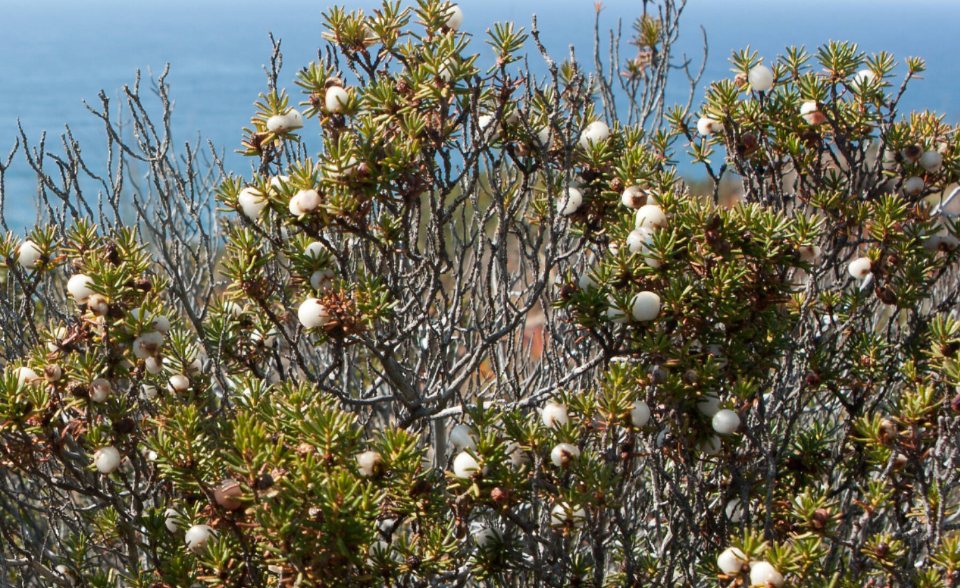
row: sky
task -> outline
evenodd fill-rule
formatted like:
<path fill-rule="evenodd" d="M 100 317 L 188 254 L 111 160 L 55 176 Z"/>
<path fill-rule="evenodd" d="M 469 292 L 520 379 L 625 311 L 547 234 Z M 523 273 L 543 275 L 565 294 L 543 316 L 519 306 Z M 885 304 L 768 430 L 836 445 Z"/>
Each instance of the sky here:
<path fill-rule="evenodd" d="M 100 88 L 115 97 L 124 84 L 133 83 L 135 70 L 159 72 L 169 62 L 172 70 L 168 79 L 176 105 L 174 119 L 178 142 L 195 138 L 198 131 L 230 152 L 239 147 L 241 128 L 249 122 L 258 93 L 267 89 L 262 67 L 270 55 L 269 31 L 282 40 L 284 55 L 281 83 L 292 90 L 295 71 L 315 59 L 322 30 L 323 0 L 291 0 L 284 2 L 257 0 L 40 0 L 0 2 L 0 90 L 0 155 L 7 152 L 16 138 L 18 118 L 33 145 L 44 130 L 58 135 L 69 122 L 76 138 L 92 153 L 103 144 L 103 131 L 97 120 L 84 109 L 83 100 L 95 106 Z M 802 3 L 779 0 L 690 0 L 683 16 L 678 49 L 700 59 L 702 51 L 701 25 L 707 32 L 709 51 L 705 81 L 728 76 L 730 52 L 750 45 L 770 62 L 790 44 L 812 48 L 831 39 L 856 41 L 868 53 L 885 49 L 901 58 L 916 54 L 926 59 L 930 70 L 915 85 L 904 101 L 908 108 L 930 108 L 945 113 L 949 122 L 960 122 L 960 60 L 956 59 L 954 23 L 960 22 L 960 1 L 932 0 L 806 0 Z M 592 60 L 594 0 L 460 0 L 465 16 L 463 29 L 476 36 L 471 48 L 482 55 L 481 64 L 490 63 L 492 52 L 483 41 L 483 33 L 497 21 L 513 21 L 529 30 L 531 14 L 537 13 L 543 42 L 553 57 L 564 58 L 573 43 L 582 62 Z M 622 24 L 625 34 L 642 5 L 640 0 L 606 0 L 599 19 L 602 31 Z M 21 166 L 12 171 L 8 181 L 24 193 L 33 178 Z M 372 0 L 350 1 L 346 7 L 370 9 L 379 5 Z M 247 162 L 231 154 L 228 163 L 239 172 Z M 542 62 L 531 45 L 531 65 L 542 69 Z"/>

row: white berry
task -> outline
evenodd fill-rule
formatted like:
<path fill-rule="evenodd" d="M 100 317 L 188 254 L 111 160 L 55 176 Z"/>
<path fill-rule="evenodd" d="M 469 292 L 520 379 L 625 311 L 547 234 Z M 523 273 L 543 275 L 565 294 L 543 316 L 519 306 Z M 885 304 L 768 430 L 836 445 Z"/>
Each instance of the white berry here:
<path fill-rule="evenodd" d="M 586 149 L 592 144 L 597 144 L 603 142 L 609 137 L 610 131 L 608 125 L 601 121 L 596 121 L 589 124 L 584 130 L 581 135 L 580 142 L 581 146 Z"/>
<path fill-rule="evenodd" d="M 942 167 L 943 158 L 939 151 L 931 150 L 926 152 L 920 157 L 919 161 L 920 165 L 927 171 L 932 173 L 937 171 Z"/>
<path fill-rule="evenodd" d="M 34 370 L 28 367 L 20 367 L 15 370 L 18 380 L 18 386 L 33 385 L 40 383 L 40 378 Z"/>
<path fill-rule="evenodd" d="M 635 227 L 638 229 L 646 229 L 651 230 L 667 226 L 667 220 L 664 211 L 658 205 L 648 204 L 641 207 L 637 210 Z"/>
<path fill-rule="evenodd" d="M 185 541 L 188 548 L 195 553 L 201 552 L 213 533 L 212 528 L 207 525 L 194 525 L 186 532 Z"/>
<path fill-rule="evenodd" d="M 729 501 L 726 505 L 724 510 L 726 515 L 731 522 L 735 524 L 741 522 L 743 515 L 743 507 L 740 499 L 736 498 Z"/>
<path fill-rule="evenodd" d="M 650 418 L 651 413 L 647 404 L 642 400 L 637 400 L 633 405 L 631 412 L 631 422 L 636 427 L 642 427 L 646 425 Z"/>
<path fill-rule="evenodd" d="M 850 262 L 848 266 L 848 271 L 851 276 L 856 279 L 865 279 L 871 272 L 871 261 L 869 257 L 860 257 Z"/>
<path fill-rule="evenodd" d="M 470 478 L 472 476 L 481 469 L 475 458 L 466 452 L 461 452 L 454 460 L 453 467 L 455 476 L 462 479 Z"/>
<path fill-rule="evenodd" d="M 565 194 L 559 199 L 558 208 L 558 214 L 566 216 L 573 214 L 579 209 L 583 202 L 583 197 L 581 192 L 577 189 L 572 187 L 567 189 Z"/>
<path fill-rule="evenodd" d="M 586 522 L 586 511 L 581 507 L 575 509 L 567 503 L 560 503 L 553 508 L 551 514 L 551 522 L 556 526 L 564 526 L 568 521 L 572 523 L 575 528 L 581 528 Z"/>
<path fill-rule="evenodd" d="M 551 460 L 554 465 L 558 467 L 567 467 L 572 461 L 572 460 L 580 456 L 580 451 L 577 446 L 569 443 L 561 443 L 556 445 L 551 452 Z"/>
<path fill-rule="evenodd" d="M 643 190 L 639 186 L 631 185 L 626 188 L 622 194 L 621 199 L 621 203 L 628 208 L 636 209 L 641 207 L 646 203 L 647 197 Z"/>
<path fill-rule="evenodd" d="M 750 70 L 748 74 L 748 81 L 754 90 L 762 92 L 766 92 L 772 88 L 774 81 L 774 72 L 769 68 L 762 65 L 757 65 Z"/>
<path fill-rule="evenodd" d="M 181 374 L 176 374 L 171 376 L 169 382 L 169 387 L 172 393 L 184 393 L 190 388 L 190 382 L 188 378 Z"/>
<path fill-rule="evenodd" d="M 312 275 L 310 279 L 311 286 L 314 290 L 321 291 L 328 289 L 332 285 L 335 275 L 333 271 L 329 269 L 315 271 Z"/>
<path fill-rule="evenodd" d="M 457 4 L 451 7 L 447 13 L 447 18 L 445 24 L 447 27 L 453 30 L 458 30 L 462 24 L 463 18 L 463 14 L 462 10 Z"/>
<path fill-rule="evenodd" d="M 633 300 L 632 315 L 635 321 L 643 322 L 654 320 L 659 315 L 661 307 L 660 297 L 656 294 L 648 291 L 637 293 Z"/>
<path fill-rule="evenodd" d="M 267 207 L 267 201 L 260 192 L 253 188 L 248 187 L 241 190 L 238 196 L 238 202 L 244 215 L 249 219 L 253 221 L 257 220 L 262 211 Z"/>
<path fill-rule="evenodd" d="M 329 312 L 323 303 L 314 298 L 309 298 L 300 305 L 298 312 L 298 317 L 304 328 L 320 328 L 327 324 L 331 318 Z"/>
<path fill-rule="evenodd" d="M 90 398 L 93 402 L 102 403 L 106 401 L 110 395 L 113 389 L 110 381 L 103 378 L 98 378 L 91 383 L 90 388 Z"/>
<path fill-rule="evenodd" d="M 698 449 L 703 453 L 707 455 L 712 456 L 719 454 L 722 447 L 721 441 L 719 437 L 715 435 L 713 435 L 698 444 Z"/>
<path fill-rule="evenodd" d="M 373 476 L 382 459 L 380 454 L 375 451 L 367 451 L 357 455 L 356 458 L 361 475 L 368 477 Z"/>
<path fill-rule="evenodd" d="M 767 562 L 760 561 L 750 563 L 750 582 L 752 586 L 772 586 L 772 588 L 781 588 L 784 583 L 784 578 L 780 572 Z"/>
<path fill-rule="evenodd" d="M 297 205 L 302 214 L 310 213 L 317 209 L 320 203 L 320 197 L 318 192 L 313 189 L 308 190 L 299 190 L 294 197 L 297 201 Z"/>
<path fill-rule="evenodd" d="M 718 566 L 725 575 L 733 575 L 739 573 L 746 562 L 746 556 L 739 548 L 731 547 L 722 552 L 717 559 Z"/>
<path fill-rule="evenodd" d="M 704 136 L 708 136 L 712 134 L 723 130 L 723 126 L 720 122 L 705 116 L 699 119 L 697 123 L 697 128 L 699 133 Z"/>
<path fill-rule="evenodd" d="M 554 402 L 550 402 L 543 408 L 542 415 L 542 420 L 545 426 L 549 428 L 554 428 L 564 426 L 569 422 L 566 406 Z"/>
<path fill-rule="evenodd" d="M 287 120 L 287 128 L 291 130 L 295 130 L 299 129 L 303 127 L 303 118 L 302 114 L 297 110 L 291 107 L 284 116 Z"/>
<path fill-rule="evenodd" d="M 81 304 L 86 302 L 89 297 L 95 293 L 91 287 L 93 283 L 93 279 L 88 276 L 81 274 L 76 274 L 69 279 L 67 285 L 68 293 L 73 296 L 76 302 Z"/>
<path fill-rule="evenodd" d="M 18 264 L 27 269 L 34 269 L 37 265 L 41 256 L 41 252 L 39 246 L 34 242 L 30 240 L 25 240 L 20 246 L 18 250 Z"/>
<path fill-rule="evenodd" d="M 340 113 L 344 111 L 349 100 L 349 96 L 347 92 L 343 87 L 337 86 L 332 86 L 327 89 L 325 96 L 325 105 L 327 110 L 332 113 Z"/>
<path fill-rule="evenodd" d="M 119 467 L 121 459 L 119 452 L 116 448 L 109 446 L 100 449 L 96 451 L 93 458 L 94 464 L 99 471 L 103 474 L 109 474 L 113 472 Z"/>
<path fill-rule="evenodd" d="M 169 532 L 176 532 L 178 528 L 178 522 L 181 520 L 179 514 L 175 509 L 170 508 L 165 510 L 165 521 L 164 523 Z"/>
<path fill-rule="evenodd" d="M 465 424 L 458 424 L 449 432 L 449 440 L 454 447 L 461 450 L 468 449 L 476 450 L 476 442 L 469 426 Z"/>
<path fill-rule="evenodd" d="M 911 176 L 904 182 L 903 187 L 904 192 L 909 195 L 918 195 L 925 189 L 925 183 L 922 178 L 915 176 Z"/>
<path fill-rule="evenodd" d="M 715 431 L 720 434 L 727 435 L 734 433 L 738 428 L 740 424 L 740 417 L 735 411 L 728 409 L 724 409 L 719 411 L 713 416 L 712 425 Z"/>
<path fill-rule="evenodd" d="M 708 394 L 701 397 L 697 404 L 697 408 L 703 415 L 711 418 L 716 415 L 719 410 L 719 397 Z"/>

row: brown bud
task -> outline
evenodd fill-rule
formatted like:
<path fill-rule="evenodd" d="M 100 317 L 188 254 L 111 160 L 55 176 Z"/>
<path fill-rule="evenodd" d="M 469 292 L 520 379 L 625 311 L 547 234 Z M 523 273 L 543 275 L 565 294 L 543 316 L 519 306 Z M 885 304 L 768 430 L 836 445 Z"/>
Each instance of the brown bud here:
<path fill-rule="evenodd" d="M 559 291 L 559 295 L 560 299 L 565 300 L 569 300 L 573 295 L 576 291 L 576 287 L 568 284 L 561 287 Z"/>
<path fill-rule="evenodd" d="M 255 483 L 255 488 L 260 491 L 264 491 L 272 487 L 275 481 L 273 477 L 269 474 L 264 474 L 257 479 Z"/>
<path fill-rule="evenodd" d="M 828 510 L 821 507 L 814 512 L 811 518 L 810 523 L 813 528 L 820 530 L 824 529 L 830 520 L 830 514 Z"/>
<path fill-rule="evenodd" d="M 132 418 L 126 417 L 119 420 L 112 425 L 113 429 L 118 433 L 123 434 L 128 434 L 135 429 L 136 423 Z"/>
<path fill-rule="evenodd" d="M 813 372 L 808 372 L 805 377 L 805 381 L 809 387 L 818 387 L 821 383 L 821 377 L 817 373 Z"/>
<path fill-rule="evenodd" d="M 888 305 L 892 305 L 897 303 L 897 296 L 888 285 L 887 287 L 879 288 L 881 287 L 876 288 L 875 292 L 877 296 L 883 303 Z"/>
<path fill-rule="evenodd" d="M 89 398 L 89 392 L 88 388 L 84 385 L 78 382 L 72 382 L 67 389 L 70 394 L 75 397 L 80 398 Z"/>
<path fill-rule="evenodd" d="M 610 190 L 615 192 L 619 192 L 623 190 L 623 185 L 622 181 L 618 178 L 614 178 L 610 183 Z"/>
<path fill-rule="evenodd" d="M 901 155 L 905 158 L 911 161 L 915 161 L 920 158 L 923 153 L 923 149 L 917 144 L 907 146 L 901 151 Z"/>
<path fill-rule="evenodd" d="M 740 143 L 738 146 L 742 156 L 749 157 L 756 152 L 759 147 L 758 138 L 752 133 L 744 133 L 741 138 Z"/>
<path fill-rule="evenodd" d="M 648 379 L 651 384 L 655 385 L 663 383 L 666 381 L 669 375 L 666 370 L 658 366 L 654 366 L 649 370 L 648 375 Z"/>
<path fill-rule="evenodd" d="M 881 559 L 885 559 L 889 553 L 889 546 L 886 542 L 882 542 L 876 545 L 875 552 L 876 556 Z"/>
<path fill-rule="evenodd" d="M 748 82 L 748 78 L 747 74 L 743 73 L 737 73 L 734 79 L 734 83 L 738 88 L 742 88 L 746 86 Z"/>
<path fill-rule="evenodd" d="M 411 496 L 414 496 L 424 494 L 430 491 L 432 487 L 431 483 L 428 480 L 420 479 L 415 481 L 410 491 Z"/>
<path fill-rule="evenodd" d="M 960 394 L 957 394 L 951 401 L 951 408 L 956 412 L 960 412 Z"/>
<path fill-rule="evenodd" d="M 422 562 L 421 558 L 415 555 L 411 555 L 406 558 L 406 563 L 409 568 L 414 569 L 418 568 Z"/>
<path fill-rule="evenodd" d="M 495 503 L 500 504 L 505 504 L 509 501 L 510 495 L 509 491 L 503 489 L 499 487 L 495 487 L 491 492 L 491 498 Z"/>
<path fill-rule="evenodd" d="M 692 368 L 685 371 L 683 378 L 684 382 L 691 385 L 696 383 L 698 380 L 698 373 Z"/>

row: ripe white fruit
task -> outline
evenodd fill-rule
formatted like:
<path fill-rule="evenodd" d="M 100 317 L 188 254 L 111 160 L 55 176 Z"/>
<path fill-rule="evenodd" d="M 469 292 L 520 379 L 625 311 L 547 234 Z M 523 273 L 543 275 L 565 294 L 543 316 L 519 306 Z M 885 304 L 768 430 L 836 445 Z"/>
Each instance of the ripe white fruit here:
<path fill-rule="evenodd" d="M 243 493 L 240 484 L 234 480 L 230 479 L 225 479 L 214 491 L 214 498 L 218 504 L 227 510 L 235 510 L 241 507 L 243 503 L 239 499 Z"/>
<path fill-rule="evenodd" d="M 323 244 L 319 242 L 312 242 L 305 248 L 304 253 L 307 256 L 312 258 L 317 259 L 321 256 L 324 250 Z"/>
<path fill-rule="evenodd" d="M 284 116 L 287 120 L 287 127 L 291 130 L 295 130 L 299 129 L 303 127 L 303 118 L 302 114 L 294 108 L 290 108 Z"/>
<path fill-rule="evenodd" d="M 519 466 L 529 462 L 529 458 L 527 454 L 518 443 L 511 441 L 506 445 L 506 452 L 514 466 Z"/>
<path fill-rule="evenodd" d="M 703 415 L 711 418 L 716 415 L 719 410 L 719 399 L 717 396 L 708 394 L 701 397 L 697 404 L 697 408 Z"/>
<path fill-rule="evenodd" d="M 500 533 L 495 529 L 491 527 L 483 527 L 473 535 L 474 540 L 477 546 L 481 548 L 486 548 L 496 543 L 500 537 Z"/>
<path fill-rule="evenodd" d="M 178 528 L 178 522 L 181 520 L 179 514 L 175 509 L 170 508 L 165 510 L 165 525 L 169 532 L 176 532 Z"/>
<path fill-rule="evenodd" d="M 34 242 L 30 240 L 25 240 L 20 246 L 18 250 L 18 264 L 27 269 L 34 269 L 37 265 L 41 256 L 41 252 L 39 246 Z"/>
<path fill-rule="evenodd" d="M 172 392 L 177 393 L 184 393 L 190 388 L 190 382 L 188 378 L 181 374 L 176 374 L 171 376 L 169 382 L 169 387 Z"/>
<path fill-rule="evenodd" d="M 748 74 L 748 81 L 754 90 L 762 92 L 766 92 L 772 88 L 774 81 L 774 75 L 771 69 L 762 65 L 757 65 L 750 70 Z"/>
<path fill-rule="evenodd" d="M 356 457 L 361 476 L 369 477 L 373 476 L 382 459 L 379 453 L 371 450 L 358 454 Z"/>
<path fill-rule="evenodd" d="M 720 453 L 722 446 L 720 438 L 713 434 L 712 436 L 698 444 L 698 449 L 703 453 L 710 456 L 714 456 Z"/>
<path fill-rule="evenodd" d="M 803 119 L 809 124 L 815 126 L 821 125 L 827 121 L 826 116 L 821 113 L 818 109 L 818 105 L 816 101 L 806 101 L 801 105 L 800 113 Z"/>
<path fill-rule="evenodd" d="M 650 410 L 646 403 L 642 400 L 638 400 L 633 404 L 633 408 L 631 410 L 631 420 L 633 425 L 637 427 L 642 427 L 648 423 L 651 414 Z"/>
<path fill-rule="evenodd" d="M 629 233 L 626 242 L 629 251 L 633 254 L 640 252 L 652 243 L 652 232 L 646 229 L 636 229 Z"/>
<path fill-rule="evenodd" d="M 75 573 L 67 566 L 62 564 L 55 567 L 55 571 L 62 576 L 68 579 L 75 584 L 77 578 Z"/>
<path fill-rule="evenodd" d="M 75 298 L 76 303 L 85 303 L 90 296 L 95 293 L 90 286 L 93 284 L 93 279 L 88 276 L 81 274 L 76 274 L 69 279 L 67 285 L 68 293 Z"/>
<path fill-rule="evenodd" d="M 90 398 L 93 402 L 102 403 L 106 401 L 110 395 L 113 389 L 110 381 L 103 378 L 98 378 L 93 381 L 90 386 Z"/>
<path fill-rule="evenodd" d="M 861 280 L 867 277 L 871 272 L 871 261 L 869 257 L 861 257 L 850 262 L 848 266 L 848 271 L 851 276 L 856 279 Z"/>
<path fill-rule="evenodd" d="M 93 457 L 94 464 L 99 471 L 103 474 L 109 474 L 115 471 L 120 465 L 121 458 L 118 450 L 111 446 L 107 446 L 96 451 Z"/>
<path fill-rule="evenodd" d="M 539 141 L 545 148 L 549 149 L 551 145 L 551 129 L 549 126 L 545 126 L 538 130 L 537 135 Z"/>
<path fill-rule="evenodd" d="M 298 191 L 294 197 L 297 201 L 297 205 L 302 214 L 313 212 L 320 205 L 320 197 L 318 192 L 314 189 Z"/>
<path fill-rule="evenodd" d="M 740 417 L 735 411 L 728 409 L 724 409 L 717 412 L 712 419 L 712 425 L 715 431 L 721 434 L 726 435 L 734 433 L 738 428 L 740 424 Z"/>
<path fill-rule="evenodd" d="M 744 510 L 740 499 L 736 498 L 728 502 L 725 507 L 725 514 L 732 523 L 739 523 L 742 519 Z"/>
<path fill-rule="evenodd" d="M 581 507 L 575 509 L 567 503 L 559 503 L 551 510 L 551 521 L 554 526 L 564 526 L 568 521 L 572 523 L 575 528 L 581 528 L 586 522 L 586 511 Z"/>
<path fill-rule="evenodd" d="M 652 204 L 648 204 L 641 207 L 637 210 L 635 227 L 638 229 L 647 229 L 651 230 L 665 227 L 667 224 L 666 216 L 663 210 L 657 205 Z"/>
<path fill-rule="evenodd" d="M 309 298 L 300 305 L 298 312 L 298 317 L 304 328 L 320 328 L 327 324 L 331 318 L 327 308 L 318 300 L 314 298 Z"/>
<path fill-rule="evenodd" d="M 458 30 L 462 24 L 463 18 L 463 13 L 461 8 L 457 5 L 452 5 L 447 13 L 447 19 L 444 25 L 453 30 Z"/>
<path fill-rule="evenodd" d="M 931 150 L 926 152 L 920 157 L 919 161 L 920 165 L 927 171 L 932 173 L 937 171 L 941 168 L 943 159 L 941 154 L 937 151 Z"/>
<path fill-rule="evenodd" d="M 213 533 L 213 529 L 207 525 L 194 525 L 186 532 L 185 541 L 188 548 L 195 553 L 201 552 Z"/>
<path fill-rule="evenodd" d="M 290 130 L 288 118 L 282 115 L 274 115 L 269 118 L 266 125 L 269 132 L 276 133 L 285 133 Z"/>
<path fill-rule="evenodd" d="M 647 291 L 638 293 L 634 298 L 633 303 L 632 313 L 634 320 L 641 322 L 654 320 L 659 314 L 661 306 L 660 298 L 657 294 Z"/>
<path fill-rule="evenodd" d="M 244 215 L 252 221 L 256 221 L 261 213 L 267 207 L 267 201 L 259 191 L 253 188 L 248 187 L 241 190 L 238 196 L 238 202 Z"/>
<path fill-rule="evenodd" d="M 855 84 L 872 84 L 876 79 L 876 74 L 871 70 L 867 69 L 863 69 L 855 73 L 853 80 Z"/>
<path fill-rule="evenodd" d="M 328 289 L 332 284 L 335 275 L 332 269 L 325 269 L 323 270 L 318 270 L 312 274 L 310 280 L 311 286 L 314 290 L 321 291 Z"/>
<path fill-rule="evenodd" d="M 780 572 L 767 562 L 760 561 L 750 563 L 750 582 L 752 586 L 771 586 L 774 588 L 781 588 L 784 583 L 784 578 Z"/>
<path fill-rule="evenodd" d="M 610 133 L 608 125 L 601 121 L 595 121 L 587 126 L 581 134 L 580 143 L 582 147 L 586 149 L 592 144 L 597 144 L 604 141 L 608 138 Z"/>
<path fill-rule="evenodd" d="M 549 428 L 554 428 L 564 426 L 569 422 L 569 420 L 566 406 L 553 402 L 549 402 L 544 407 L 541 415 L 544 425 Z"/>
<path fill-rule="evenodd" d="M 454 460 L 453 467 L 455 476 L 462 479 L 469 478 L 479 471 L 480 467 L 475 458 L 466 452 L 461 452 Z"/>
<path fill-rule="evenodd" d="M 461 450 L 467 449 L 476 450 L 476 442 L 469 426 L 465 424 L 458 424 L 449 432 L 449 440 L 454 447 Z"/>
<path fill-rule="evenodd" d="M 577 446 L 569 443 L 561 443 L 556 445 L 551 452 L 551 460 L 554 465 L 558 467 L 567 467 L 572 461 L 572 460 L 580 456 L 580 451 Z"/>
<path fill-rule="evenodd" d="M 578 285 L 581 290 L 587 290 L 593 288 L 597 288 L 599 285 L 594 276 L 593 268 L 588 266 L 580 276 L 578 280 Z"/>
<path fill-rule="evenodd" d="M 30 385 L 35 385 L 40 382 L 40 378 L 34 370 L 28 367 L 20 367 L 15 370 L 17 377 L 19 386 Z"/>
<path fill-rule="evenodd" d="M 271 178 L 270 183 L 271 189 L 277 192 L 281 192 L 285 184 L 289 181 L 289 177 L 285 175 L 279 175 Z M 258 192 L 254 191 L 255 193 L 259 194 Z"/>
<path fill-rule="evenodd" d="M 58 381 L 62 376 L 62 369 L 59 365 L 55 364 L 50 364 L 45 368 L 44 373 L 44 377 L 47 382 L 52 383 Z"/>
<path fill-rule="evenodd" d="M 925 187 L 925 183 L 922 178 L 915 176 L 911 176 L 904 182 L 903 187 L 904 192 L 909 195 L 917 195 L 921 193 Z"/>
<path fill-rule="evenodd" d="M 573 214 L 579 209 L 583 202 L 582 193 L 577 189 L 572 187 L 567 189 L 566 193 L 560 198 L 558 205 L 558 213 L 565 216 Z"/>
<path fill-rule="evenodd" d="M 699 133 L 704 136 L 708 136 L 712 134 L 723 130 L 723 125 L 717 120 L 704 116 L 699 119 L 697 123 L 697 128 Z"/>
<path fill-rule="evenodd" d="M 718 566 L 725 575 L 733 575 L 740 572 L 747 559 L 744 553 L 739 548 L 731 547 L 722 552 L 717 559 Z"/>
<path fill-rule="evenodd" d="M 325 96 L 325 105 L 327 110 L 332 113 L 340 113 L 344 111 L 349 98 L 348 92 L 343 87 L 337 86 L 332 86 L 327 89 Z"/>
<path fill-rule="evenodd" d="M 491 115 L 482 115 L 477 118 L 478 127 L 483 138 L 488 141 L 496 139 L 499 135 L 499 128 L 495 124 L 495 117 Z"/>
<path fill-rule="evenodd" d="M 647 200 L 647 196 L 639 186 L 631 185 L 626 188 L 622 194 L 621 203 L 626 207 L 635 209 L 639 208 L 645 204 Z"/>
<path fill-rule="evenodd" d="M 811 246 L 801 246 L 799 249 L 800 262 L 811 263 L 821 254 L 821 248 L 815 244 Z"/>
<path fill-rule="evenodd" d="M 162 364 L 157 358 L 153 357 L 149 357 L 145 359 L 145 365 L 147 372 L 153 375 L 159 374 L 162 370 Z"/>
<path fill-rule="evenodd" d="M 626 314 L 616 306 L 615 300 L 610 296 L 607 301 L 610 305 L 605 312 L 607 318 L 612 322 L 620 324 L 625 324 L 629 320 Z"/>
<path fill-rule="evenodd" d="M 158 332 L 148 332 L 143 334 L 135 339 L 133 345 L 133 351 L 136 357 L 140 359 L 145 359 L 156 356 L 164 342 L 163 335 Z"/>

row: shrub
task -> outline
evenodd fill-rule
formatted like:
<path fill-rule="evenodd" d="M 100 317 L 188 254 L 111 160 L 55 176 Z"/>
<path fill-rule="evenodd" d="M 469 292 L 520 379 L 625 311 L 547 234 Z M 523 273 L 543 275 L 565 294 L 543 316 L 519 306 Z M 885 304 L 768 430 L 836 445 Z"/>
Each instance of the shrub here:
<path fill-rule="evenodd" d="M 908 58 L 902 82 L 895 82 L 892 55 L 864 55 L 854 44 L 830 42 L 813 53 L 792 47 L 774 61 L 745 50 L 732 55 L 735 77 L 712 83 L 701 106 L 662 108 L 678 11 L 671 2 L 637 20 L 634 57 L 588 76 L 573 58 L 557 65 L 530 33 L 550 72 L 540 81 L 518 65 L 529 35 L 508 23 L 487 34 L 497 62 L 482 72 L 460 26 L 466 15 L 444 2 L 421 0 L 409 10 L 387 2 L 372 14 L 327 10 L 327 56 L 297 72 L 294 91 L 279 88 L 279 48 L 242 145 L 257 171 L 248 176 L 228 175 L 216 156 L 206 165 L 194 146 L 177 156 L 170 137 L 166 73 L 156 81 L 164 123 L 155 127 L 136 87 L 124 89 L 136 139 L 124 142 L 103 95 L 100 111 L 116 161 L 102 179 L 88 170 L 73 142 L 51 176 L 40 151 L 24 150 L 40 181 L 44 220 L 22 240 L 9 231 L 3 238 L 3 377 L 0 381 L 0 581 L 9 585 L 162 586 L 639 586 L 644 585 L 953 586 L 960 565 L 957 514 L 960 323 L 957 319 L 957 228 L 949 208 L 960 167 L 955 128 L 928 112 L 899 117 L 897 102 L 924 62 Z M 674 166 L 680 148 L 712 178 L 712 195 L 692 195 Z M 729 206 L 720 201 L 723 180 L 739 181 L 743 196 Z M 96 203 L 79 189 L 84 176 L 103 185 Z"/>

